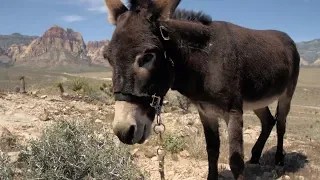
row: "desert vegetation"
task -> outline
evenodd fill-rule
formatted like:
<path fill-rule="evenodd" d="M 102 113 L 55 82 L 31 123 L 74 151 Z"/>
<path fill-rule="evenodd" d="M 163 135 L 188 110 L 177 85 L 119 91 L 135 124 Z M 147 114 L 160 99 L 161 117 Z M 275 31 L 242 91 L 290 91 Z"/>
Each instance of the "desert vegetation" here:
<path fill-rule="evenodd" d="M 0 122 L 1 126 L 0 135 L 0 179 L 36 179 L 40 178 L 49 179 L 159 179 L 157 155 L 156 150 L 158 146 L 157 135 L 152 132 L 151 136 L 147 142 L 141 145 L 127 146 L 119 142 L 112 132 L 111 125 L 114 113 L 111 81 L 103 79 L 109 77 L 109 73 L 105 76 L 101 73 L 80 73 L 67 75 L 63 73 L 33 71 L 23 72 L 25 83 L 25 93 L 15 92 L 15 87 L 21 85 L 19 79 L 21 71 L 11 71 L 0 69 L 0 83 Z M 276 133 L 274 128 L 268 140 L 259 165 L 246 165 L 245 176 L 249 179 L 316 179 L 320 174 L 320 161 L 318 149 L 320 148 L 320 118 L 320 82 L 313 77 L 320 75 L 320 70 L 303 68 L 288 119 L 287 130 L 284 144 L 286 153 L 285 167 L 274 167 L 273 160 L 276 143 Z M 166 153 L 165 164 L 165 174 L 168 179 L 205 179 L 207 171 L 207 159 L 204 136 L 201 123 L 194 105 L 182 95 L 170 90 L 165 99 L 161 114 L 167 130 L 164 135 Z M 251 111 L 244 113 L 244 135 L 245 159 L 248 160 L 251 156 L 251 149 L 260 132 L 260 122 Z M 228 138 L 225 123 L 220 121 L 220 139 L 221 143 L 219 163 L 220 179 L 225 180 L 233 179 L 228 163 Z M 270 107 L 274 114 L 276 102 Z"/>

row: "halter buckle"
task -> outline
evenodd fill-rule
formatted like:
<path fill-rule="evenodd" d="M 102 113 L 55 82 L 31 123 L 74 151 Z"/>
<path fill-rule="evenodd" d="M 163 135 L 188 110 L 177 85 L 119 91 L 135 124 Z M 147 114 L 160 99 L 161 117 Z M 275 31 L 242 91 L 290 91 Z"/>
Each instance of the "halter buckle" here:
<path fill-rule="evenodd" d="M 163 26 L 158 27 L 160 28 L 160 32 L 164 40 L 170 40 L 169 36 L 165 36 L 163 31 L 165 31 L 165 27 Z"/>
<path fill-rule="evenodd" d="M 150 104 L 151 107 L 158 108 L 156 107 L 160 106 L 161 97 L 160 96 L 156 96 L 155 94 L 153 95 L 152 96 L 152 102 Z"/>

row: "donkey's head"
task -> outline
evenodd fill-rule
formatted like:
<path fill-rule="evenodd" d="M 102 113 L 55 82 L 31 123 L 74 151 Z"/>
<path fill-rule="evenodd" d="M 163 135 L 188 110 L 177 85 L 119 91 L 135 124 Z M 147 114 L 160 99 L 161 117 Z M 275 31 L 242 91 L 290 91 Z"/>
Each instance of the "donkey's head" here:
<path fill-rule="evenodd" d="M 112 79 L 116 103 L 115 104 L 115 115 L 113 123 L 113 131 L 123 143 L 129 144 L 142 143 L 147 139 L 151 131 L 151 125 L 155 115 L 155 109 L 150 106 L 152 99 L 152 95 L 164 97 L 173 82 L 173 65 L 166 57 L 163 42 L 166 37 L 164 28 L 160 30 L 160 22 L 168 20 L 170 16 L 179 4 L 180 0 L 131 0 L 129 9 L 119 0 L 105 0 L 108 12 L 108 20 L 116 27 L 109 45 L 104 54 L 113 69 L 113 75 Z"/>

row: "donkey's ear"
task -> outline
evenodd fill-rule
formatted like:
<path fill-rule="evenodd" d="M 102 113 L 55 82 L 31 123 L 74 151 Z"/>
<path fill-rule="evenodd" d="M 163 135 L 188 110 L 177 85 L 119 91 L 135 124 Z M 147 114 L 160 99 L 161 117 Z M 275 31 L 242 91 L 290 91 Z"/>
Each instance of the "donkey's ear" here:
<path fill-rule="evenodd" d="M 146 9 L 148 8 L 150 3 L 151 3 L 151 0 L 129 0 L 129 4 L 130 8 L 128 8 L 132 11 L 139 9 L 146 8 Z"/>
<path fill-rule="evenodd" d="M 155 0 L 153 1 L 155 8 L 154 10 L 158 17 L 158 19 L 164 21 L 169 19 L 172 13 L 174 13 L 175 10 L 180 3 L 181 0 Z"/>
<path fill-rule="evenodd" d="M 105 0 L 105 4 L 107 8 L 108 16 L 108 20 L 111 24 L 116 25 L 117 19 L 121 14 L 129 10 L 127 8 L 120 0 Z"/>

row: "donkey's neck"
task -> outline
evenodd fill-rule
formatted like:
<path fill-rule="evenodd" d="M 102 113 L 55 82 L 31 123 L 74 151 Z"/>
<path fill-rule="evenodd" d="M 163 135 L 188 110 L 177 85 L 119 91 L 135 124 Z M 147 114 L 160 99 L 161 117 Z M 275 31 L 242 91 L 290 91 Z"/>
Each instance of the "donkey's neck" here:
<path fill-rule="evenodd" d="M 171 50 L 174 54 L 178 52 L 185 56 L 189 54 L 189 53 L 200 52 L 207 52 L 207 49 L 210 44 L 210 39 L 212 34 L 210 31 L 209 26 L 201 24 L 200 22 L 187 21 L 179 20 L 171 20 L 160 23 L 166 28 L 166 30 L 170 39 L 166 42 L 165 43 L 166 50 L 170 53 Z"/>
<path fill-rule="evenodd" d="M 205 61 L 209 54 L 211 46 L 210 41 L 212 37 L 212 32 L 210 32 L 209 26 L 196 22 L 176 20 L 169 20 L 161 23 L 165 28 L 168 33 L 170 39 L 164 41 L 164 47 L 167 52 L 167 55 L 173 60 L 175 67 L 175 80 L 173 85 L 171 89 L 179 91 L 182 94 L 187 95 L 192 92 L 196 91 L 199 86 L 202 86 L 200 81 L 196 82 L 195 80 L 195 76 L 201 76 L 199 67 L 202 63 L 198 61 Z"/>

